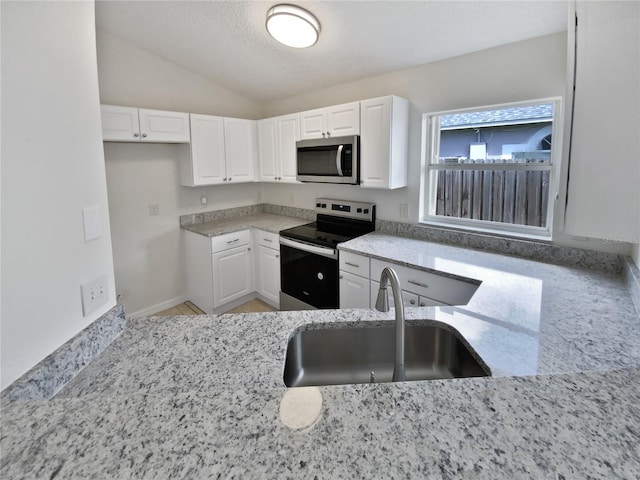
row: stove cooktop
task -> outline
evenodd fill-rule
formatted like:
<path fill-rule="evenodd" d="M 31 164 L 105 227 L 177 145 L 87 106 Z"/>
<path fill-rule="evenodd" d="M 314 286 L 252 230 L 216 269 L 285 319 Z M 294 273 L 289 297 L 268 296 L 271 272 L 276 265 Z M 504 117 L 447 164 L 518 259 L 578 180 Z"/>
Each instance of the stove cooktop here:
<path fill-rule="evenodd" d="M 351 201 L 317 198 L 316 203 L 317 218 L 315 222 L 284 230 L 280 232 L 281 236 L 288 238 L 326 247 L 335 248 L 337 244 L 365 234 L 375 230 L 375 204 Z"/>

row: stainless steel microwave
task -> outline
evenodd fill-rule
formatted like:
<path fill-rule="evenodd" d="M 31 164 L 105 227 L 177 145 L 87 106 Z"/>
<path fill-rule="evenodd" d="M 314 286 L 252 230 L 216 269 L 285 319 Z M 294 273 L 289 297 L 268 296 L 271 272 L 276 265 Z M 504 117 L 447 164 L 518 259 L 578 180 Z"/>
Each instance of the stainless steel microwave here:
<path fill-rule="evenodd" d="M 305 140 L 296 142 L 297 152 L 297 180 L 304 182 L 349 184 L 359 184 L 360 180 L 359 163 L 359 150 L 360 136 L 355 136 L 320 138 L 322 139 Z"/>

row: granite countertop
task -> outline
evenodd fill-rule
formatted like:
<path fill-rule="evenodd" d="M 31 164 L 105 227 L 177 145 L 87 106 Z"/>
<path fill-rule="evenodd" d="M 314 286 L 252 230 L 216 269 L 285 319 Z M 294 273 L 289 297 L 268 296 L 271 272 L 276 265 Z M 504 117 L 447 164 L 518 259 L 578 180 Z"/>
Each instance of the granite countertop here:
<path fill-rule="evenodd" d="M 406 309 L 410 321 L 439 321 L 457 328 L 492 369 L 495 377 L 434 381 L 320 387 L 323 403 L 319 418 L 309 429 L 291 430 L 280 421 L 279 406 L 286 391 L 281 376 L 287 341 L 293 331 L 326 323 L 392 322 L 393 314 L 363 309 L 130 319 L 123 334 L 55 397 L 47 401 L 18 401 L 3 403 L 0 475 L 4 478 L 169 478 L 480 478 L 503 479 L 614 478 L 637 479 L 640 472 L 640 336 L 637 316 L 622 279 L 616 275 L 542 263 L 373 233 L 341 245 L 345 250 L 378 258 L 390 258 L 403 264 L 483 281 L 470 303 L 463 307 L 431 307 Z"/>
<path fill-rule="evenodd" d="M 183 225 L 180 228 L 202 235 L 211 237 L 229 233 L 235 232 L 249 228 L 256 228 L 274 233 L 278 233 L 282 230 L 309 223 L 309 220 L 294 217 L 278 215 L 266 213 L 260 213 L 227 218 L 208 222 Z"/>

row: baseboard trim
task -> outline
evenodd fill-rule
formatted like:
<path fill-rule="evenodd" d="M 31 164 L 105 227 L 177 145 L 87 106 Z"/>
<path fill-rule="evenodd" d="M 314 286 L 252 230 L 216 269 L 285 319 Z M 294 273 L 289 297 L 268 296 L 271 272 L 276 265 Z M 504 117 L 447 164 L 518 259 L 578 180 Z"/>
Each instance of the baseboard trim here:
<path fill-rule="evenodd" d="M 131 313 L 127 313 L 126 318 L 143 317 L 151 316 L 156 313 L 167 309 L 179 304 L 183 303 L 188 300 L 190 300 L 186 294 L 184 294 L 159 303 Z M 200 306 L 197 307 L 201 308 Z"/>

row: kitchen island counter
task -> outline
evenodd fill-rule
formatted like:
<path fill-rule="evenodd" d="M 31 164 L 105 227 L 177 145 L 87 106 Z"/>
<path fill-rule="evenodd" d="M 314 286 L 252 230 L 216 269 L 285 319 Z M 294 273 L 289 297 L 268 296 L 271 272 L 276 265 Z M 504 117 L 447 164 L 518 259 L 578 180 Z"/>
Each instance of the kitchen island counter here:
<path fill-rule="evenodd" d="M 16 401 L 3 405 L 1 474 L 3 478 L 304 478 L 588 478 L 636 478 L 640 468 L 639 436 L 640 428 L 640 368 L 618 370 L 529 377 L 511 377 L 320 387 L 324 403 L 318 420 L 308 430 L 289 430 L 279 419 L 280 401 L 287 390 L 281 380 L 284 347 L 290 331 L 305 322 L 356 321 L 385 315 L 358 310 L 330 313 L 308 312 L 133 319 L 124 334 L 56 397 L 48 401 Z"/>
<path fill-rule="evenodd" d="M 422 260 L 438 258 L 447 273 L 475 278 L 483 282 L 467 307 L 407 308 L 409 321 L 437 321 L 456 327 L 491 368 L 495 377 L 435 381 L 319 387 L 324 402 L 318 420 L 306 430 L 291 430 L 279 420 L 280 402 L 287 390 L 282 380 L 286 342 L 298 328 L 316 328 L 323 323 L 349 324 L 391 322 L 394 314 L 363 309 L 128 319 L 126 331 L 53 399 L 3 402 L 1 477 L 5 478 L 166 478 L 171 477 L 212 478 L 553 478 L 637 478 L 640 472 L 640 341 L 638 319 L 623 279 L 612 274 L 547 264 L 424 242 L 409 245 L 402 238 L 393 241 L 409 255 L 424 255 L 420 261 L 401 256 L 386 243 L 394 239 L 370 234 L 342 245 L 351 252 L 376 257 L 380 246 L 388 249 L 385 258 L 427 269 L 435 268 Z"/>

